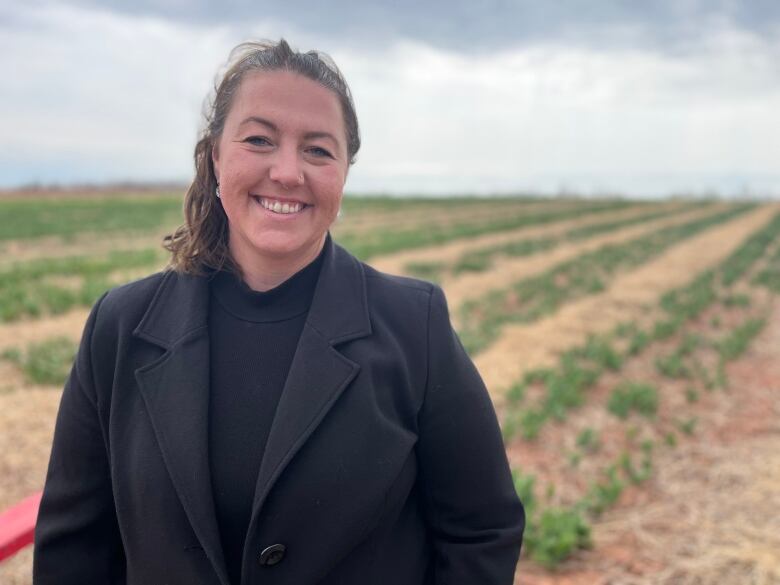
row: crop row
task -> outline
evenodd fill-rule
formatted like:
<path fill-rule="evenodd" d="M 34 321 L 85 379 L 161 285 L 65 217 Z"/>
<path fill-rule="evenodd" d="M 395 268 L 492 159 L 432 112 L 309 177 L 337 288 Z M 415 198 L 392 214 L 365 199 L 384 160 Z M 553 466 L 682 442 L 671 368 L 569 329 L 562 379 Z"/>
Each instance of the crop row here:
<path fill-rule="evenodd" d="M 615 220 L 609 220 L 589 225 L 573 228 L 559 235 L 520 239 L 503 244 L 485 247 L 478 250 L 466 252 L 453 262 L 411 262 L 405 266 L 405 271 L 412 275 L 434 281 L 441 281 L 445 275 L 458 275 L 465 272 L 482 272 L 491 268 L 498 257 L 523 257 L 550 250 L 566 242 L 581 241 L 604 233 L 685 212 L 696 207 L 709 204 L 709 202 L 691 204 L 670 209 L 654 210 L 637 216 Z"/>
<path fill-rule="evenodd" d="M 363 233 L 356 234 L 345 233 L 338 237 L 338 242 L 359 258 L 365 261 L 376 256 L 427 246 L 439 245 L 462 238 L 471 238 L 485 234 L 516 229 L 527 226 L 548 224 L 592 213 L 603 213 L 624 208 L 632 204 L 625 201 L 600 201 L 546 211 L 536 211 L 523 214 L 510 214 L 504 217 L 479 221 L 471 220 L 455 222 L 447 225 L 433 224 L 424 228 L 419 227 L 400 229 L 394 226 L 389 226 L 369 234 Z"/>
<path fill-rule="evenodd" d="M 86 256 L 40 259 L 14 265 L 0 272 L 0 322 L 12 321 L 25 316 L 36 317 L 46 314 L 62 313 L 75 306 L 90 306 L 112 283 L 112 275 L 126 270 L 159 266 L 164 264 L 165 256 L 162 250 L 147 249 L 134 251 L 115 251 L 102 256 Z"/>
<path fill-rule="evenodd" d="M 174 227 L 180 222 L 182 205 L 180 196 L 162 195 L 151 197 L 122 197 L 61 199 L 57 198 L 13 200 L 0 200 L 0 216 L 4 217 L 0 225 L 0 240 L 35 238 L 45 236 L 71 237 L 85 232 L 106 233 L 120 231 L 145 232 L 168 226 Z"/>
<path fill-rule="evenodd" d="M 502 327 L 513 322 L 532 322 L 555 311 L 564 303 L 577 298 L 597 293 L 606 289 L 608 281 L 621 271 L 634 268 L 656 257 L 671 246 L 721 223 L 728 221 L 754 207 L 749 204 L 745 204 L 679 225 L 670 226 L 626 242 L 605 245 L 596 250 L 583 253 L 577 257 L 557 265 L 540 274 L 520 280 L 507 289 L 492 291 L 482 298 L 465 303 L 460 312 L 462 327 L 460 334 L 466 349 L 473 354 L 483 349 L 497 337 Z"/>

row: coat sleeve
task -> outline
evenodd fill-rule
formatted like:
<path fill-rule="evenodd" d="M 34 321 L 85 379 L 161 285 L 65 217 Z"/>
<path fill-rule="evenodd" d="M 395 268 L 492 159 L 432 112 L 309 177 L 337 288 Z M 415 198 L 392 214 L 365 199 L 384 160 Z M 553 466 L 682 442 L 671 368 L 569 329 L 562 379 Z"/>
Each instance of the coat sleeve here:
<path fill-rule="evenodd" d="M 525 520 L 524 511 L 515 491 L 494 409 L 483 382 L 451 326 L 445 298 L 440 288 L 434 287 L 430 302 L 428 336 L 428 375 L 425 399 L 420 412 L 418 453 L 428 522 L 434 545 L 434 584 L 439 585 L 511 585 L 520 551 Z"/>
<path fill-rule="evenodd" d="M 96 345 L 94 330 L 102 297 L 93 309 L 87 321 L 76 359 L 64 389 L 58 413 L 48 471 L 35 531 L 33 570 L 33 585 L 82 585 L 86 583 L 121 584 L 125 582 L 125 560 L 114 507 L 107 442 L 100 420 L 98 400 L 93 375 L 93 350 Z"/>

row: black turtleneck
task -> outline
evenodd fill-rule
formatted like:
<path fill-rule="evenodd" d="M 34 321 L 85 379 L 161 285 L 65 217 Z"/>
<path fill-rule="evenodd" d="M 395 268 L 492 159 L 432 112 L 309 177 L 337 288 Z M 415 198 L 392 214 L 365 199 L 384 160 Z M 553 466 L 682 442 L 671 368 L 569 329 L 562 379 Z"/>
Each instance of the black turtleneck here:
<path fill-rule="evenodd" d="M 279 286 L 266 292 L 252 291 L 239 277 L 227 272 L 217 272 L 211 283 L 209 316 L 210 350 L 209 451 L 211 476 L 217 519 L 231 583 L 240 583 L 242 554 L 260 465 L 274 415 L 312 299 L 324 252 L 317 259 Z"/>

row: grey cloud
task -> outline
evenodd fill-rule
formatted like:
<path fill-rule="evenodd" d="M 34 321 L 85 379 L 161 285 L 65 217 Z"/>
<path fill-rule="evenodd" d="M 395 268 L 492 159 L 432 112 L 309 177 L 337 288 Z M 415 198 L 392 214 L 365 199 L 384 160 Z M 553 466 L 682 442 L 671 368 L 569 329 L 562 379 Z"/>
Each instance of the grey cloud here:
<path fill-rule="evenodd" d="M 229 0 L 219 3 L 202 0 L 138 0 L 131 3 L 124 0 L 66 0 L 74 4 L 136 15 L 151 15 L 200 25 L 219 24 L 241 28 L 252 22 L 269 21 L 288 25 L 311 36 L 351 47 L 377 48 L 399 37 L 420 41 L 445 49 L 468 53 L 476 53 L 542 41 L 558 41 L 608 48 L 614 46 L 650 46 L 659 50 L 671 50 L 687 44 L 709 26 L 726 23 L 765 37 L 776 33 L 780 19 L 780 3 L 773 0 L 660 0 L 649 2 L 618 0 L 560 0 L 554 3 L 535 0 L 434 0 L 421 2 L 414 0 L 378 1 L 332 0 L 328 2 L 302 0 L 293 4 L 284 0 Z"/>

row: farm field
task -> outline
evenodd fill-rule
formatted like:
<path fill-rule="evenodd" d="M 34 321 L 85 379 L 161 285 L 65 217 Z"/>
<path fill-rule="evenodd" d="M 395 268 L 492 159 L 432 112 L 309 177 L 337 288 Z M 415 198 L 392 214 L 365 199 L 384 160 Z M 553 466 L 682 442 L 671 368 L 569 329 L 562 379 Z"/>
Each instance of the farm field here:
<path fill-rule="evenodd" d="M 780 379 L 780 204 L 684 199 L 650 202 L 604 199 L 472 198 L 408 199 L 348 197 L 333 233 L 336 241 L 381 270 L 432 280 L 444 287 L 454 325 L 485 380 L 496 407 L 516 485 L 529 517 L 516 583 L 533 585 L 662 584 L 780 584 Z M 159 242 L 180 222 L 180 196 L 170 193 L 136 195 L 0 197 L 0 511 L 42 487 L 61 388 L 91 305 L 105 289 L 165 267 L 166 255 Z M 0 584 L 30 585 L 30 548 L 0 565 Z"/>

